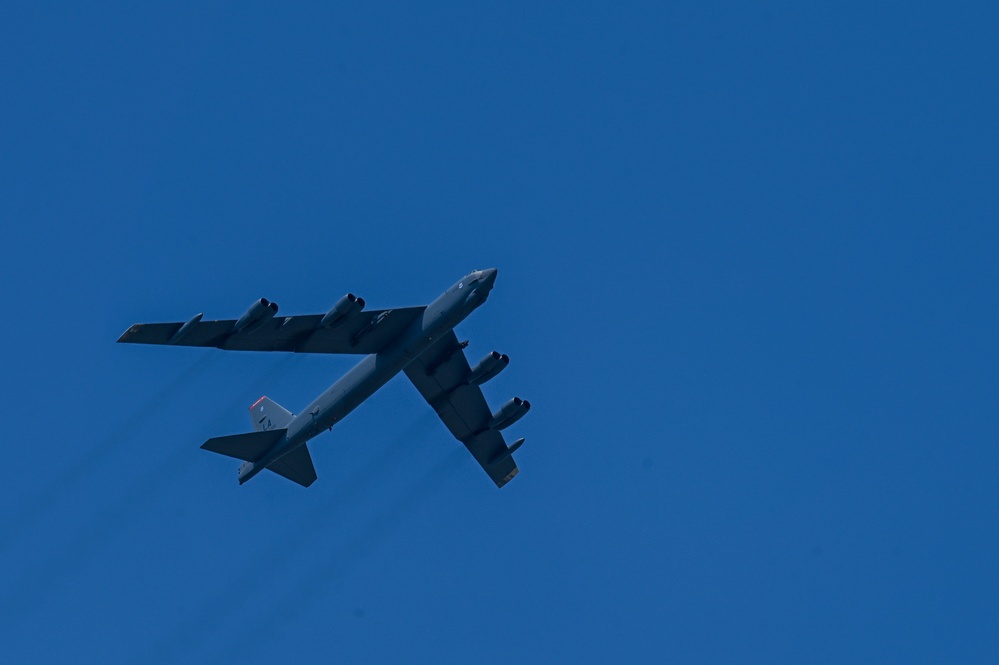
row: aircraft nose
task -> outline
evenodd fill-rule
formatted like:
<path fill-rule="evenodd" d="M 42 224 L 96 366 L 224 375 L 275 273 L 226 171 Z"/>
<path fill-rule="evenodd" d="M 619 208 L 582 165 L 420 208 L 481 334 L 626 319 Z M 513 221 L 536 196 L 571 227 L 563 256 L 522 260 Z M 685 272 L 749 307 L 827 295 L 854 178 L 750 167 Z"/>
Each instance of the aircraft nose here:
<path fill-rule="evenodd" d="M 487 287 L 492 287 L 496 279 L 498 271 L 496 268 L 491 268 L 482 271 L 483 275 L 482 280 Z"/>

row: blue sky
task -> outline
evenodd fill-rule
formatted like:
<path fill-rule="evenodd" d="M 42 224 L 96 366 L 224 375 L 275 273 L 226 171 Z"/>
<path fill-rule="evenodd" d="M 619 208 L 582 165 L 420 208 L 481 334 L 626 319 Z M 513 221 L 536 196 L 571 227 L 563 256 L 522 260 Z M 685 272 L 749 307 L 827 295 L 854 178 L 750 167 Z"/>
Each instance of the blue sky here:
<path fill-rule="evenodd" d="M 103 3 L 97 8 L 41 3 L 7 8 L 0 24 L 0 213 L 3 223 L 5 471 L 0 493 L 0 658 L 5 662 L 398 662 L 897 663 L 994 662 L 999 654 L 999 420 L 996 415 L 997 155 L 996 8 L 988 3 L 410 3 L 361 4 Z M 484 390 L 494 406 L 518 394 L 535 406 L 509 433 L 526 438 L 517 479 L 498 491 L 401 376 L 311 446 L 320 479 L 308 491 L 269 473 L 237 487 L 234 461 L 197 449 L 209 437 L 250 430 L 246 407 L 263 394 L 297 412 L 358 359 L 117 346 L 114 339 L 133 322 L 237 317 L 255 297 L 273 298 L 287 314 L 322 312 L 349 290 L 377 308 L 427 303 L 468 270 L 496 266 L 500 276 L 489 302 L 458 328 L 474 358 L 494 349 L 510 354 L 512 366 Z"/>

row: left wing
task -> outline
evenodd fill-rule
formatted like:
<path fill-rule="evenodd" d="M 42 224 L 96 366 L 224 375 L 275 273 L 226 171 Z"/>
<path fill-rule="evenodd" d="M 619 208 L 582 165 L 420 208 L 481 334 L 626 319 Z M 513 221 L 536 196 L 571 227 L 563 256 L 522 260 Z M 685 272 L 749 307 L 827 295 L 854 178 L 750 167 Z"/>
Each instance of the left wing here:
<path fill-rule="evenodd" d="M 405 368 L 405 373 L 428 403 L 432 406 L 451 433 L 461 441 L 498 487 L 502 487 L 519 472 L 511 453 L 519 446 L 519 441 L 509 449 L 500 431 L 490 427 L 493 415 L 479 387 L 466 383 L 472 370 L 462 350 L 464 346 L 451 331 Z"/>
<path fill-rule="evenodd" d="M 236 331 L 236 320 L 201 321 L 193 319 L 189 325 L 182 322 L 142 324 L 132 325 L 117 341 L 124 343 L 133 343 L 212 347 L 228 350 L 342 354 L 366 354 L 376 353 L 406 330 L 426 310 L 426 306 L 362 311 L 335 327 L 321 328 L 322 314 L 285 317 L 277 316 L 250 330 Z"/>

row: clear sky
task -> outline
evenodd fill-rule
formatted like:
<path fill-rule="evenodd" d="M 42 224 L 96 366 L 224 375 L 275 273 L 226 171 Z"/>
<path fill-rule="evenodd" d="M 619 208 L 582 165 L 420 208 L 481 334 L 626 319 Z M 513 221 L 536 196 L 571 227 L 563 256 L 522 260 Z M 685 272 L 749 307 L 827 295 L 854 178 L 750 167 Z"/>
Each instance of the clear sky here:
<path fill-rule="evenodd" d="M 999 663 L 999 433 L 996 336 L 999 187 L 999 15 L 995 3 L 849 2 L 103 3 L 29 3 L 7 6 L 0 21 L 0 208 L 4 325 L 0 326 L 5 434 L 0 509 L 0 662 L 107 662 L 581 663 Z M 349 290 L 376 308 L 427 303 L 470 269 L 500 268 L 491 300 L 457 329 L 474 360 L 494 348 L 511 356 L 512 366 L 484 389 L 494 407 L 519 394 L 535 406 L 509 433 L 526 437 L 515 481 L 498 491 L 402 376 L 310 445 L 320 479 L 307 490 L 270 473 L 237 487 L 235 461 L 197 449 L 206 438 L 250 430 L 247 406 L 264 394 L 296 412 L 358 360 L 114 344 L 131 323 L 238 317 L 256 297 L 275 299 L 284 314 L 322 313 Z"/>

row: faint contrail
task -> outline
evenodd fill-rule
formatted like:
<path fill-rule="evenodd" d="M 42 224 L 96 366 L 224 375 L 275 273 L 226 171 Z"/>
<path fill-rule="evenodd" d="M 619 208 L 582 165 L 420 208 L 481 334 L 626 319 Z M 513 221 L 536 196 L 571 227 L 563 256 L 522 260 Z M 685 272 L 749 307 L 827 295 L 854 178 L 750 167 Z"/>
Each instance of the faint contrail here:
<path fill-rule="evenodd" d="M 28 501 L 4 528 L 4 536 L 0 544 L 0 551 L 6 549 L 21 530 L 50 508 L 58 498 L 73 489 L 78 483 L 87 478 L 113 453 L 129 440 L 132 433 L 179 393 L 182 388 L 206 369 L 219 356 L 205 355 L 151 397 L 127 418 L 114 427 L 85 452 L 81 459 L 71 464 L 43 488 L 36 497 Z"/>
<path fill-rule="evenodd" d="M 414 509 L 445 487 L 445 483 L 460 467 L 468 455 L 462 447 L 451 451 L 420 476 L 405 492 L 395 497 L 372 516 L 357 532 L 334 542 L 323 562 L 305 575 L 294 590 L 278 602 L 268 602 L 266 614 L 250 634 L 254 635 L 253 643 L 245 640 L 245 631 L 222 651 L 238 661 L 247 649 L 260 640 L 272 636 L 307 610 L 319 594 L 325 592 L 331 584 L 344 578 L 352 568 L 367 558 L 392 532 L 413 515 Z"/>
<path fill-rule="evenodd" d="M 339 514 L 366 496 L 366 492 L 375 487 L 387 477 L 394 463 L 399 461 L 399 447 L 420 439 L 436 420 L 435 414 L 429 412 L 412 421 L 401 436 L 396 437 L 373 457 L 339 483 L 325 501 L 315 503 L 312 510 L 299 514 L 299 520 L 280 537 L 273 540 L 269 549 L 247 569 L 235 575 L 222 586 L 223 591 L 186 615 L 177 626 L 143 653 L 133 658 L 134 662 L 148 663 L 151 659 L 163 662 L 176 661 L 197 649 L 224 624 L 230 615 L 242 608 L 257 595 L 268 577 L 259 575 L 260 570 L 275 570 L 283 568 L 290 559 L 299 556 L 310 547 L 308 536 L 314 533 L 317 520 L 329 514 L 331 502 Z"/>
<path fill-rule="evenodd" d="M 133 476 L 123 495 L 110 506 L 96 512 L 95 517 L 76 532 L 69 542 L 61 547 L 41 565 L 20 575 L 9 592 L 4 594 L 5 602 L 13 604 L 23 613 L 43 601 L 47 591 L 56 583 L 72 576 L 100 547 L 108 545 L 116 533 L 158 500 L 166 489 L 193 464 L 197 456 L 193 448 L 184 447 L 177 449 L 165 459 L 158 460 L 137 478 Z M 270 367 L 258 378 L 254 380 L 254 385 L 265 382 L 286 367 L 290 359 L 286 357 Z M 216 415 L 216 420 L 228 419 L 228 414 L 237 409 L 245 402 L 245 396 L 241 395 Z M 127 441 L 129 437 L 123 428 L 122 438 Z M 0 626 L 0 633 L 11 626 Z"/>
<path fill-rule="evenodd" d="M 142 475 L 127 490 L 124 496 L 112 507 L 101 512 L 98 519 L 90 521 L 73 536 L 68 543 L 54 548 L 41 564 L 24 571 L 13 580 L 13 586 L 2 594 L 6 605 L 18 608 L 18 616 L 23 616 L 36 609 L 38 605 L 44 603 L 53 587 L 72 577 L 90 558 L 100 546 L 107 546 L 117 531 L 129 521 L 129 517 L 148 507 L 163 486 L 157 486 L 157 481 L 162 484 L 177 476 L 187 468 L 183 463 L 189 452 L 185 450 L 178 450 L 161 464 L 169 472 L 165 476 L 160 469 L 153 469 Z M 13 627 L 9 621 L 0 626 L 0 634 L 4 634 Z"/>

